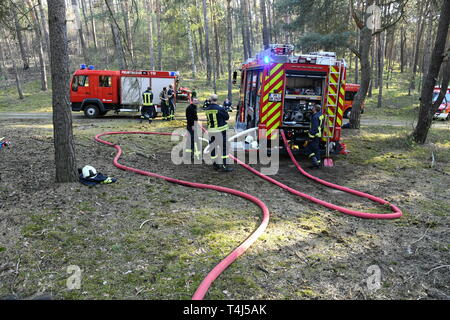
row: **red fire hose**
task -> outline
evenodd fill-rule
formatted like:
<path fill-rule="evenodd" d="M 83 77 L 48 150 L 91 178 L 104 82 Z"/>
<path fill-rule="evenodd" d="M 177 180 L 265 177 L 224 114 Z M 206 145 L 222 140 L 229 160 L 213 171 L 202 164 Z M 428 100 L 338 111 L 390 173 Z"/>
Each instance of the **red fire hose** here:
<path fill-rule="evenodd" d="M 122 153 L 121 147 L 110 142 L 100 139 L 100 137 L 109 135 L 132 134 L 142 134 L 149 135 L 153 134 L 162 135 L 173 135 L 170 133 L 148 132 L 106 132 L 95 136 L 95 140 L 101 143 L 114 147 L 117 151 L 117 153 L 113 161 L 114 165 L 120 169 L 137 173 L 143 175 L 163 179 L 169 182 L 195 188 L 217 190 L 215 191 L 223 192 L 235 195 L 251 201 L 261 208 L 263 216 L 260 226 L 243 242 L 209 272 L 197 289 L 192 298 L 194 300 L 202 300 L 214 280 L 230 265 L 250 247 L 265 230 L 269 221 L 269 211 L 266 205 L 258 198 L 249 194 L 234 189 L 213 185 L 197 183 L 176 179 L 142 170 L 133 168 L 120 164 L 118 161 Z"/>
<path fill-rule="evenodd" d="M 99 137 L 110 135 L 133 134 L 156 135 L 164 135 L 168 136 L 172 135 L 171 133 L 151 132 L 106 132 L 95 136 L 95 140 L 102 143 L 113 147 L 118 151 L 113 161 L 114 165 L 120 169 L 137 173 L 143 175 L 163 179 L 169 182 L 178 184 L 189 187 L 204 189 L 210 189 L 235 195 L 251 201 L 261 208 L 263 215 L 262 221 L 259 227 L 241 244 L 211 270 L 198 287 L 192 298 L 194 300 L 202 300 L 214 280 L 230 265 L 250 247 L 265 230 L 269 221 L 269 211 L 266 205 L 258 198 L 249 194 L 234 189 L 218 186 L 191 182 L 177 179 L 122 165 L 118 161 L 122 154 L 122 150 L 120 146 L 104 140 Z M 371 195 L 325 181 L 309 174 L 303 170 L 294 157 L 288 145 L 284 132 L 281 131 L 282 138 L 291 159 L 301 173 L 307 177 L 326 186 L 362 197 L 384 205 L 389 205 L 394 213 L 380 214 L 360 212 L 335 205 L 300 192 L 282 183 L 259 172 L 230 154 L 230 158 L 251 172 L 268 181 L 294 194 L 333 210 L 339 211 L 343 213 L 362 218 L 375 219 L 393 219 L 401 217 L 402 213 L 399 208 L 387 201 Z"/>

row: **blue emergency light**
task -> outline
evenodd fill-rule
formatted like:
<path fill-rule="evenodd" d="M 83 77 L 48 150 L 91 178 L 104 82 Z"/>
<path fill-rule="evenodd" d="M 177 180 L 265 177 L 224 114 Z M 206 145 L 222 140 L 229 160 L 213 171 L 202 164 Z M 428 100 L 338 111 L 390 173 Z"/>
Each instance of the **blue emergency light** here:
<path fill-rule="evenodd" d="M 81 71 L 82 70 L 86 69 L 86 64 L 81 64 L 80 67 Z"/>
<path fill-rule="evenodd" d="M 93 70 L 96 68 L 92 65 L 89 65 L 88 68 L 89 70 Z"/>
<path fill-rule="evenodd" d="M 270 57 L 268 56 L 264 56 L 263 61 L 265 64 L 269 64 L 270 62 Z"/>

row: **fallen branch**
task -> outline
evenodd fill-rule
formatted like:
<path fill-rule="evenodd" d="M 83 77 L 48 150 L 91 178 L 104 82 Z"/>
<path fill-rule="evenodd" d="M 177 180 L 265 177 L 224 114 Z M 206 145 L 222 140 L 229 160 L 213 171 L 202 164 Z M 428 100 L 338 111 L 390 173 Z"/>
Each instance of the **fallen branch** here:
<path fill-rule="evenodd" d="M 148 222 L 152 220 L 148 219 L 143 222 L 141 224 L 139 228 L 140 229 L 142 229 L 143 225 Z"/>
<path fill-rule="evenodd" d="M 425 274 L 427 275 L 431 273 L 431 272 L 439 269 L 447 267 L 450 268 L 450 265 L 440 265 L 442 266 L 438 266 L 432 269 Z"/>

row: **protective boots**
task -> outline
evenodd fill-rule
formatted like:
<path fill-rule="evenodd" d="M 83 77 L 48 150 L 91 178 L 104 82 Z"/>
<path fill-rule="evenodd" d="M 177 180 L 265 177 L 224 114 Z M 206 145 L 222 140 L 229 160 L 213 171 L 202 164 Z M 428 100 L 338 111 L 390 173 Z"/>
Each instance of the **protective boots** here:
<path fill-rule="evenodd" d="M 221 164 L 213 163 L 213 166 L 214 170 L 218 171 L 227 172 L 231 172 L 235 169 L 234 168 L 226 164 Z"/>
<path fill-rule="evenodd" d="M 311 158 L 311 159 L 313 163 L 313 165 L 309 168 L 314 169 L 320 169 L 321 165 L 321 161 L 317 159 L 318 158 L 314 156 L 314 157 Z"/>

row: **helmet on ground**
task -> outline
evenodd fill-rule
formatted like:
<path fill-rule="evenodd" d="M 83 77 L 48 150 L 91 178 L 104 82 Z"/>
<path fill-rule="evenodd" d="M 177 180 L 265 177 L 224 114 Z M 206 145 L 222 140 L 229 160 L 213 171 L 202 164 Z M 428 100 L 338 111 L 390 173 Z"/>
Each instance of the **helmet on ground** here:
<path fill-rule="evenodd" d="M 251 144 L 254 140 L 254 138 L 253 137 L 249 135 L 249 137 L 248 135 L 245 139 L 245 143 Z"/>
<path fill-rule="evenodd" d="M 82 172 L 83 178 L 87 179 L 90 178 L 94 178 L 97 174 L 97 172 L 95 168 L 91 166 L 87 165 L 83 167 Z"/>

